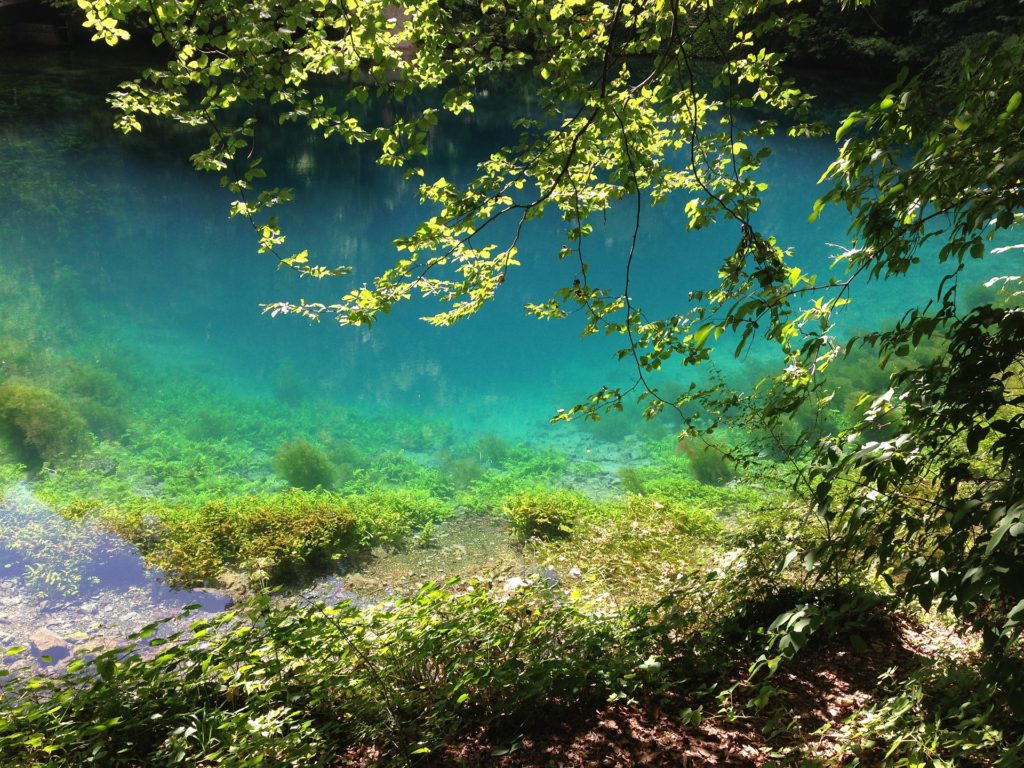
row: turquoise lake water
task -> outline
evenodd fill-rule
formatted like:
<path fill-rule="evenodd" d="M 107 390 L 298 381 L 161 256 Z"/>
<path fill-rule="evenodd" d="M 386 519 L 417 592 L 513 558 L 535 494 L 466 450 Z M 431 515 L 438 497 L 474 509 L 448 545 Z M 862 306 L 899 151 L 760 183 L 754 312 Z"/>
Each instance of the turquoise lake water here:
<path fill-rule="evenodd" d="M 434 329 L 416 319 L 430 308 L 405 305 L 370 331 L 262 315 L 259 304 L 282 299 L 333 299 L 370 278 L 394 259 L 393 238 L 409 233 L 427 212 L 416 204 L 415 185 L 374 163 L 373 149 L 325 144 L 300 134 L 271 135 L 260 142 L 275 181 L 294 187 L 298 201 L 279 210 L 292 250 L 307 248 L 322 264 L 351 263 L 354 275 L 318 284 L 276 267 L 270 256 L 257 254 L 253 234 L 244 222 L 227 218 L 229 197 L 212 176 L 193 172 L 186 157 L 195 139 L 182 129 L 150 128 L 141 136 L 124 137 L 113 130 L 103 91 L 131 72 L 72 57 L 0 63 L 0 280 L 32 280 L 39 327 L 61 329 L 51 342 L 77 344 L 81 354 L 133 355 L 156 376 L 204 380 L 245 396 L 319 399 L 372 413 L 382 410 L 447 419 L 470 430 L 517 434 L 540 429 L 558 408 L 572 404 L 601 385 L 626 385 L 632 380 L 629 366 L 614 359 L 621 339 L 579 338 L 579 321 L 541 322 L 523 316 L 523 303 L 542 300 L 575 277 L 574 264 L 555 259 L 565 226 L 550 216 L 530 228 L 520 248 L 523 267 L 513 272 L 492 305 L 457 328 Z M 644 212 L 634 274 L 633 298 L 653 316 L 684 308 L 688 291 L 712 286 L 717 263 L 735 245 L 733 231 L 686 232 L 680 198 Z M 814 184 L 836 151 L 831 140 L 777 140 L 763 174 L 771 186 L 756 224 L 796 250 L 798 263 L 820 274 L 846 237 L 844 215 L 833 210 L 813 225 L 805 223 L 813 201 L 822 190 Z M 488 151 L 513 140 L 506 107 L 524 96 L 494 93 L 480 102 L 476 116 L 445 121 L 433 137 L 428 175 L 462 179 Z M 633 218 L 629 205 L 608 215 L 587 244 L 593 282 L 620 286 Z M 923 267 L 921 279 L 857 291 L 849 325 L 896 315 L 911 294 L 929 295 L 935 278 Z M 757 369 L 755 358 L 720 363 L 729 370 Z M 694 371 L 675 367 L 665 375 L 685 386 Z"/>

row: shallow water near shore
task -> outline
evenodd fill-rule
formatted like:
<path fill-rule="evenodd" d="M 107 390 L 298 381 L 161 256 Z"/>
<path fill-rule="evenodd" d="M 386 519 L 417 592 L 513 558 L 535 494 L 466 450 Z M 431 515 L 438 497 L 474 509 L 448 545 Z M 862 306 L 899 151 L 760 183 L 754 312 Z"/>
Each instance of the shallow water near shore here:
<path fill-rule="evenodd" d="M 158 575 L 150 571 L 132 546 L 89 521 L 67 521 L 32 495 L 30 488 L 22 482 L 7 490 L 0 502 L 0 528 L 7 534 L 0 544 L 0 648 L 25 647 L 32 663 L 59 663 L 74 653 L 94 653 L 124 638 L 150 622 L 168 620 L 160 629 L 163 636 L 184 628 L 199 615 L 220 612 L 232 604 L 232 596 L 213 590 L 174 590 L 164 584 Z M 62 592 L 59 578 L 75 582 L 73 593 Z M 64 567 L 40 569 L 41 563 L 60 563 Z M 26 659 L 6 656 L 6 663 L 24 663 Z M 187 617 L 180 616 L 189 605 L 192 609 Z"/>

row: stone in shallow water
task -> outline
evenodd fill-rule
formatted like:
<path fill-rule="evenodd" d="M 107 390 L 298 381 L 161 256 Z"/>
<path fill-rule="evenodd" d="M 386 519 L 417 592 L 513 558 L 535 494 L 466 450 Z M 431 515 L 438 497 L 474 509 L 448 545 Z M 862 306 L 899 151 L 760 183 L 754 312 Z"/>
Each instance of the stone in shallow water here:
<path fill-rule="evenodd" d="M 29 638 L 33 652 L 40 656 L 49 656 L 52 662 L 56 662 L 69 655 L 69 643 L 59 635 L 46 627 L 41 627 L 32 632 Z"/>
<path fill-rule="evenodd" d="M 507 594 L 512 592 L 527 585 L 527 583 L 523 578 L 516 576 L 507 579 L 502 588 L 503 592 Z"/>
<path fill-rule="evenodd" d="M 357 592 L 361 591 L 371 591 L 380 588 L 381 584 L 378 580 L 358 573 L 355 573 L 344 576 L 345 585 L 350 589 Z"/>

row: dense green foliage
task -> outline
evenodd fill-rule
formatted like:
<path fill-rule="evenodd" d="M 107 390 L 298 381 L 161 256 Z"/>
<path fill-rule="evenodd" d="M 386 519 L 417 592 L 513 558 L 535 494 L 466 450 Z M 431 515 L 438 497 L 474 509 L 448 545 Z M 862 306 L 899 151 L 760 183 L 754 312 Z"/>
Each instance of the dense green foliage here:
<path fill-rule="evenodd" d="M 368 611 L 348 604 L 271 608 L 266 601 L 251 602 L 245 612 L 197 622 L 184 636 L 162 637 L 156 624 L 135 638 L 141 645 L 103 652 L 91 661 L 74 661 L 62 677 L 42 677 L 25 687 L 19 677 L 0 682 L 9 705 L 0 719 L 0 757 L 12 764 L 31 766 L 202 764 L 244 767 L 269 761 L 284 765 L 315 765 L 338 756 L 378 755 L 380 765 L 446 764 L 448 748 L 468 737 L 500 752 L 536 727 L 606 701 L 656 700 L 692 723 L 713 716 L 777 723 L 789 720 L 787 699 L 763 672 L 791 655 L 804 659 L 829 638 L 865 637 L 879 617 L 867 592 L 818 586 L 803 568 L 790 568 L 781 578 L 774 564 L 775 538 L 761 535 L 740 546 L 731 564 L 709 569 L 693 551 L 693 537 L 719 524 L 634 498 L 610 528 L 595 527 L 574 547 L 569 539 L 551 545 L 551 558 L 572 557 L 585 574 L 570 586 L 552 586 L 543 580 L 494 593 L 488 580 L 427 586 L 408 597 Z M 924 670 L 912 680 L 898 682 L 892 699 L 850 717 L 842 757 L 876 761 L 881 740 L 895 763 L 963 757 L 980 763 L 1018 754 L 1022 743 L 1001 730 L 1006 707 L 997 689 L 981 686 L 972 668 Z M 763 634 L 764 623 L 791 600 L 800 600 L 810 620 Z M 786 515 L 762 514 L 763 531 L 788 528 Z"/>
<path fill-rule="evenodd" d="M 507 736 L 583 700 L 599 701 L 612 692 L 631 694 L 662 679 L 662 672 L 644 673 L 644 660 L 674 649 L 664 647 L 670 627 L 685 628 L 699 643 L 700 629 L 683 625 L 678 607 L 665 613 L 643 611 L 620 619 L 595 617 L 554 601 L 540 589 L 523 589 L 501 603 L 482 588 L 460 596 L 431 587 L 385 610 L 362 612 L 349 605 L 257 612 L 240 625 L 231 614 L 195 626 L 195 637 L 156 641 L 158 657 L 145 662 L 138 652 L 109 652 L 71 670 L 66 681 L 42 682 L 37 690 L 4 689 L 19 702 L 0 720 L 0 754 L 8 763 L 23 765 L 79 765 L 82 754 L 101 765 L 255 765 L 268 758 L 279 764 L 312 764 L 357 744 L 381 747 L 394 765 L 437 748 L 456 730 L 487 726 Z M 679 658 L 672 659 L 690 669 L 700 664 L 692 654 Z M 571 648 L 573 653 L 552 657 L 551 648 Z M 706 639 L 699 644 L 705 654 L 717 651 Z M 85 682 L 84 690 L 67 682 Z"/>
<path fill-rule="evenodd" d="M 193 585 L 213 584 L 220 573 L 229 568 L 244 570 L 257 580 L 276 582 L 294 580 L 312 571 L 323 570 L 335 559 L 354 547 L 358 539 L 356 517 L 341 500 L 324 493 L 309 493 L 295 490 L 275 496 L 240 496 L 221 501 L 209 501 L 194 508 L 159 508 L 143 504 L 124 512 L 113 512 L 107 519 L 112 528 L 137 544 L 150 562 L 161 568 L 177 581 Z"/>

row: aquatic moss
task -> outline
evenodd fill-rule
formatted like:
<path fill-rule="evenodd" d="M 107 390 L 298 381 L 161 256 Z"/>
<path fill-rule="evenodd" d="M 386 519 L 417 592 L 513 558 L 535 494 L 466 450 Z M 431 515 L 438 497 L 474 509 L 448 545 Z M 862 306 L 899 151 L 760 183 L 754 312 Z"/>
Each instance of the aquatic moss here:
<path fill-rule="evenodd" d="M 494 466 L 501 465 L 505 461 L 509 454 L 509 445 L 499 436 L 492 434 L 484 434 L 477 440 L 476 449 L 479 460 Z"/>
<path fill-rule="evenodd" d="M 454 483 L 435 467 L 429 467 L 411 458 L 403 452 L 386 450 L 381 452 L 365 469 L 356 470 L 352 480 L 344 490 L 356 493 L 372 492 L 384 488 L 400 487 L 438 497 L 451 498 L 454 493 Z"/>
<path fill-rule="evenodd" d="M 367 546 L 383 546 L 394 549 L 403 547 L 415 533 L 452 516 L 455 511 L 454 507 L 422 490 L 410 489 L 380 489 L 347 497 L 346 501 L 358 520 L 360 542 Z"/>
<path fill-rule="evenodd" d="M 278 584 L 299 581 L 311 575 L 328 569 L 339 559 L 359 546 L 355 513 L 343 498 L 327 492 L 293 489 L 282 493 L 253 495 L 207 502 L 196 507 L 165 506 L 142 503 L 132 508 L 108 511 L 105 515 L 108 525 L 140 547 L 147 561 L 165 571 L 175 583 L 191 586 L 215 583 L 226 570 L 242 570 L 252 581 Z"/>
<path fill-rule="evenodd" d="M 444 451 L 439 454 L 439 470 L 444 477 L 449 480 L 456 490 L 466 489 L 484 476 L 484 468 L 475 456 L 459 456 L 448 451 Z"/>
<path fill-rule="evenodd" d="M 103 403 L 86 400 L 77 404 L 77 410 L 84 419 L 89 429 L 98 437 L 113 440 L 120 440 L 128 429 L 128 422 L 124 412 L 118 407 L 111 406 Z"/>
<path fill-rule="evenodd" d="M 656 464 L 625 469 L 619 473 L 625 490 L 632 494 L 645 496 L 664 503 L 672 503 L 684 509 L 700 509 L 726 515 L 760 506 L 775 495 L 771 490 L 762 487 L 754 488 L 741 484 L 722 486 L 705 483 L 693 477 L 689 460 L 683 456 L 672 456 Z"/>
<path fill-rule="evenodd" d="M 685 439 L 677 442 L 677 452 L 688 459 L 690 472 L 699 482 L 712 485 L 723 485 L 733 479 L 735 474 L 724 454 L 723 448 L 717 444 L 706 440 L 701 442 Z"/>
<path fill-rule="evenodd" d="M 724 526 L 712 511 L 648 497 L 631 495 L 623 499 L 596 506 L 593 514 L 580 519 L 575 525 L 572 536 L 535 542 L 534 555 L 553 570 L 584 598 L 599 603 L 606 602 L 609 592 L 625 603 L 639 603 L 650 599 L 666 585 L 675 582 L 679 574 L 696 567 L 701 568 L 711 553 L 719 551 Z"/>
<path fill-rule="evenodd" d="M 72 502 L 60 510 L 69 517 L 96 517 L 109 529 L 138 546 L 149 564 L 164 571 L 173 583 L 183 586 L 215 585 L 226 571 L 242 572 L 250 582 L 271 584 L 296 583 L 333 568 L 338 561 L 371 547 L 401 548 L 420 530 L 454 515 L 454 507 L 424 492 L 412 490 L 379 490 L 348 496 L 321 490 L 292 489 L 277 493 L 244 495 L 206 501 L 198 504 L 169 504 L 143 499 L 104 505 L 94 502 Z"/>
<path fill-rule="evenodd" d="M 125 394 L 123 385 L 114 374 L 95 365 L 70 360 L 65 363 L 66 368 L 63 387 L 73 394 L 83 398 L 110 406 L 115 406 L 123 400 Z"/>
<path fill-rule="evenodd" d="M 330 488 L 333 482 L 334 472 L 329 460 L 323 451 L 304 439 L 298 439 L 280 445 L 274 457 L 274 471 L 292 487 L 308 490 L 312 490 L 318 487 Z"/>
<path fill-rule="evenodd" d="M 634 467 L 620 467 L 617 472 L 622 489 L 628 493 L 639 495 L 646 493 L 646 489 L 640 474 Z"/>
<path fill-rule="evenodd" d="M 514 495 L 533 491 L 539 488 L 556 488 L 566 485 L 571 471 L 577 474 L 586 468 L 582 462 L 571 467 L 567 458 L 562 452 L 519 445 L 509 449 L 501 468 L 489 470 L 457 494 L 457 504 L 471 511 L 500 513 L 505 500 Z"/>
<path fill-rule="evenodd" d="M 517 494 L 504 500 L 502 509 L 518 537 L 525 540 L 534 537 L 543 539 L 564 536 L 570 534 L 577 519 L 583 516 L 593 514 L 595 506 L 591 500 L 581 493 L 565 490 L 535 490 Z"/>
<path fill-rule="evenodd" d="M 88 438 L 85 420 L 60 397 L 49 389 L 23 382 L 10 382 L 0 387 L 0 425 L 13 440 L 22 460 L 32 468 L 38 468 L 43 462 L 56 460 L 74 454 L 86 446 Z"/>

